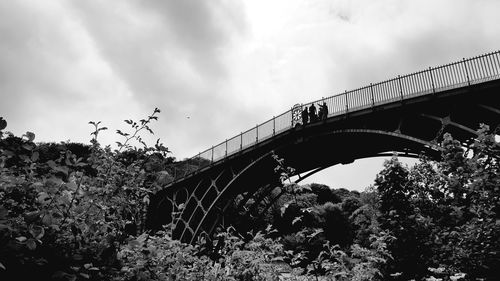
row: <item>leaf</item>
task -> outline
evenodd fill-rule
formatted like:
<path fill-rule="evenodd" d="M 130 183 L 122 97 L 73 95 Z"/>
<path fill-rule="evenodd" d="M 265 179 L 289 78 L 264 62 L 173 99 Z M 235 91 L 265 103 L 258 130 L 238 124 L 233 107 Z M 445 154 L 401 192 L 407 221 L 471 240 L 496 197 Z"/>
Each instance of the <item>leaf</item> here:
<path fill-rule="evenodd" d="M 294 225 L 299 222 L 302 221 L 302 216 L 298 216 L 300 217 L 296 217 L 292 222 L 292 225 Z"/>
<path fill-rule="evenodd" d="M 0 131 L 6 128 L 7 127 L 7 123 L 6 120 L 4 120 L 1 116 L 0 118 Z"/>
<path fill-rule="evenodd" d="M 36 241 L 32 238 L 28 239 L 26 242 L 26 246 L 29 247 L 27 248 L 31 250 L 35 250 L 37 246 L 36 243 Z"/>
<path fill-rule="evenodd" d="M 44 215 L 42 218 L 42 223 L 47 226 L 51 226 L 53 229 L 54 227 L 52 226 L 56 225 L 57 221 L 52 215 Z"/>
<path fill-rule="evenodd" d="M 69 182 L 65 184 L 66 186 L 69 190 L 73 190 L 73 191 L 77 189 L 78 187 L 76 183 L 77 182 L 72 181 L 70 182 Z"/>
<path fill-rule="evenodd" d="M 275 257 L 271 259 L 271 262 L 283 262 L 284 260 L 284 258 L 282 257 Z"/>
<path fill-rule="evenodd" d="M 43 192 L 38 193 L 38 197 L 36 199 L 38 202 L 39 203 L 43 205 L 48 204 L 51 198 L 47 192 L 43 191 Z"/>
<path fill-rule="evenodd" d="M 21 243 L 27 240 L 27 238 L 23 236 L 18 237 L 14 238 L 19 242 Z"/>
<path fill-rule="evenodd" d="M 321 229 L 316 229 L 315 232 L 314 232 L 306 237 L 310 238 L 308 239 L 310 240 L 319 234 L 323 232 L 323 230 Z"/>
<path fill-rule="evenodd" d="M 29 142 L 32 142 L 35 138 L 35 134 L 31 132 L 27 131 L 29 132 L 26 132 L 24 136 L 26 136 Z"/>
<path fill-rule="evenodd" d="M 58 187 L 64 183 L 62 180 L 63 179 L 58 178 L 54 176 L 46 180 L 46 186 L 50 187 L 51 186 L 56 186 Z"/>
<path fill-rule="evenodd" d="M 24 214 L 24 219 L 28 224 L 33 222 L 37 220 L 39 218 L 40 212 L 38 211 L 31 211 L 33 212 L 28 212 Z"/>
<path fill-rule="evenodd" d="M 67 166 L 71 166 L 72 165 L 70 157 L 67 156 L 65 159 L 65 163 Z"/>
<path fill-rule="evenodd" d="M 23 147 L 23 148 L 29 151 L 32 151 L 35 147 L 36 146 L 32 143 L 27 143 L 21 146 Z"/>
<path fill-rule="evenodd" d="M 49 167 L 53 170 L 57 172 L 61 172 L 65 174 L 66 175 L 68 174 L 69 170 L 67 167 L 61 167 L 56 164 L 53 160 L 50 160 L 46 162 Z"/>
<path fill-rule="evenodd" d="M 31 225 L 29 229 L 30 234 L 34 237 L 32 238 L 39 240 L 44 236 L 45 232 L 44 228 L 40 226 Z"/>
<path fill-rule="evenodd" d="M 289 206 L 289 203 L 285 203 L 283 206 L 283 207 L 280 208 L 281 216 L 283 216 L 286 211 L 286 210 Z"/>
<path fill-rule="evenodd" d="M 52 160 L 50 160 L 46 162 L 47 165 L 51 168 L 52 168 L 56 167 L 56 163 Z"/>
<path fill-rule="evenodd" d="M 19 155 L 19 158 L 25 162 L 29 162 L 30 160 L 30 158 L 26 155 Z"/>
<path fill-rule="evenodd" d="M 36 162 L 39 158 L 39 152 L 35 151 L 32 155 L 31 157 L 31 161 L 34 162 Z"/>
<path fill-rule="evenodd" d="M 140 242 L 134 239 L 135 240 L 131 240 L 128 242 L 128 246 L 132 248 L 137 247 L 139 247 L 141 245 Z"/>

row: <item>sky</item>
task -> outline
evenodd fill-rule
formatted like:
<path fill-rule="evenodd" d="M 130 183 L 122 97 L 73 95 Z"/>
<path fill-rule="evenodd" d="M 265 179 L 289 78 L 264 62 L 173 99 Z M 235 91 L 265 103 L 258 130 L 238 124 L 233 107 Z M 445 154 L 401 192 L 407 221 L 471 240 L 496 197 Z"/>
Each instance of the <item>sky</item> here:
<path fill-rule="evenodd" d="M 177 159 L 187 158 L 288 110 L 296 103 L 304 103 L 412 72 L 500 49 L 500 0 L 212 0 L 152 0 L 148 1 L 130 0 L 117 1 L 99 0 L 0 0 L 0 114 L 8 123 L 7 130 L 17 135 L 30 131 L 36 133 L 36 141 L 50 142 L 69 141 L 88 143 L 92 129 L 88 121 L 99 121 L 110 130 L 100 133 L 99 141 L 106 145 L 122 140 L 114 131 L 128 129 L 124 119 L 139 120 L 152 113 L 155 106 L 161 110 L 158 121 L 150 125 L 156 135 L 143 138 L 152 144 L 159 137 Z M 384 159 L 376 158 L 356 161 L 350 165 L 331 167 L 308 180 L 339 187 L 362 189 L 372 182 Z"/>

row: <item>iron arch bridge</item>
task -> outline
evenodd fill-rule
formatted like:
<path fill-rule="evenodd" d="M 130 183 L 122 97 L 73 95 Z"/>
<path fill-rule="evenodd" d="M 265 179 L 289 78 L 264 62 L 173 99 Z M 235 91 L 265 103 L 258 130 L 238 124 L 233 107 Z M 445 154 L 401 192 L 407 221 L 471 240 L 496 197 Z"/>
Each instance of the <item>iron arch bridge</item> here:
<path fill-rule="evenodd" d="M 211 235 L 218 226 L 233 224 L 231 213 L 236 210 L 252 217 L 259 217 L 283 192 L 280 176 L 274 171 L 277 164 L 274 153 L 285 160 L 285 165 L 295 168 L 294 174 L 299 176 L 299 181 L 325 168 L 342 163 L 349 163 L 357 159 L 391 154 L 395 152 L 412 157 L 424 154 L 438 158 L 440 151 L 438 144 L 444 133 L 449 132 L 466 146 L 475 136 L 481 122 L 498 131 L 500 120 L 500 52 L 498 51 L 409 74 L 305 104 L 296 105 L 286 112 L 204 151 L 189 159 L 180 163 L 170 171 L 174 179 L 151 198 L 147 219 L 147 228 L 156 229 L 171 222 L 174 238 L 192 244 L 199 235 Z M 301 111 L 313 104 L 318 106 L 324 103 L 328 106 L 328 115 L 321 120 L 304 123 L 301 116 Z M 252 207 L 240 210 L 250 200 L 254 203 Z M 239 225 L 240 230 L 246 231 L 251 227 Z"/>

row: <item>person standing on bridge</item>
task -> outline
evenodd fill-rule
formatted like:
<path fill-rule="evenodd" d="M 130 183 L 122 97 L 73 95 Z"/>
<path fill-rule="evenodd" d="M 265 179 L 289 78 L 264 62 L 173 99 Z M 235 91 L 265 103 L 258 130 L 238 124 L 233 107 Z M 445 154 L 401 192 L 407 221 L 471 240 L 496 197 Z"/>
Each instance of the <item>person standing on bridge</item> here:
<path fill-rule="evenodd" d="M 312 105 L 311 103 L 311 106 L 309 108 L 309 119 L 311 123 L 315 122 L 317 121 L 316 108 L 313 103 Z"/>
<path fill-rule="evenodd" d="M 308 121 L 308 111 L 307 107 L 304 107 L 301 113 L 302 121 L 302 125 L 306 125 Z"/>
<path fill-rule="evenodd" d="M 328 108 L 326 104 L 326 102 L 322 102 L 324 103 L 320 106 L 320 112 L 321 112 L 320 116 L 321 120 L 326 120 L 328 117 Z"/>
<path fill-rule="evenodd" d="M 323 120 L 324 119 L 323 112 L 323 106 L 319 104 L 318 105 L 318 109 L 319 107 L 318 112 L 318 118 L 319 120 Z"/>

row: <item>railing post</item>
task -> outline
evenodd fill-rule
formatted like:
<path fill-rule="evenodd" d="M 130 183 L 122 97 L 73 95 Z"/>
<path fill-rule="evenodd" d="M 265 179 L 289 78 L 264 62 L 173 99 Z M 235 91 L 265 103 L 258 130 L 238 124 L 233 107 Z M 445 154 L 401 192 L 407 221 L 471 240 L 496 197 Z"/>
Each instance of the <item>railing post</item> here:
<path fill-rule="evenodd" d="M 240 136 L 240 152 L 242 149 L 243 138 L 242 135 L 243 133 L 241 131 Z"/>
<path fill-rule="evenodd" d="M 499 70 L 500 69 L 496 67 L 499 66 L 500 66 L 500 62 L 499 55 L 500 51 L 499 53 L 498 51 L 494 53 L 492 60 L 493 60 L 493 64 L 495 65 L 495 70 Z M 500 73 L 500 71 L 497 71 L 496 75 L 499 75 Z M 495 64 L 495 60 L 496 58 L 496 62 L 499 64 Z"/>
<path fill-rule="evenodd" d="M 374 98 L 373 89 L 373 85 L 374 84 L 370 83 L 370 88 L 372 103 L 372 109 L 374 106 Z"/>
<path fill-rule="evenodd" d="M 403 92 L 401 80 L 401 76 L 399 74 L 398 77 L 398 81 L 400 92 L 401 100 L 403 100 Z"/>
<path fill-rule="evenodd" d="M 228 153 L 228 141 L 226 138 L 225 145 L 225 157 L 227 157 Z"/>
<path fill-rule="evenodd" d="M 258 142 L 258 125 L 256 125 L 256 145 Z"/>
<path fill-rule="evenodd" d="M 214 148 L 212 145 L 211 152 L 211 163 L 213 163 L 214 153 Z"/>
<path fill-rule="evenodd" d="M 468 70 L 466 60 L 464 57 L 462 61 L 463 62 L 466 74 L 468 84 L 470 87 L 470 79 Z"/>
<path fill-rule="evenodd" d="M 347 114 L 349 110 L 348 105 L 347 90 L 345 90 L 344 96 L 345 94 L 346 109 L 346 114 Z"/>
<path fill-rule="evenodd" d="M 275 116 L 273 116 L 273 136 L 275 136 Z"/>
<path fill-rule="evenodd" d="M 435 95 L 435 86 L 433 77 L 432 73 L 432 69 L 433 68 L 429 67 L 428 71 L 430 78 L 433 92 Z"/>

